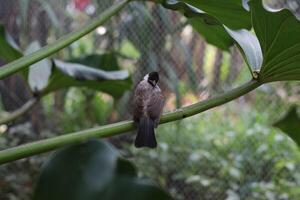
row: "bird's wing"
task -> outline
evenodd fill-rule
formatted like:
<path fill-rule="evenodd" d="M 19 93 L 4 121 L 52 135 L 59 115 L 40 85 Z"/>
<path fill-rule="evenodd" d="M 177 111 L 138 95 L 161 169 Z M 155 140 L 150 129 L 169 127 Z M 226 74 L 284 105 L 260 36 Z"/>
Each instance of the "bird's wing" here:
<path fill-rule="evenodd" d="M 164 103 L 164 99 L 165 99 L 161 91 L 155 91 L 151 97 L 151 99 L 147 107 L 147 112 L 149 117 L 155 121 L 155 126 L 157 126 L 159 122 L 161 114 L 162 114 Z"/>
<path fill-rule="evenodd" d="M 135 91 L 134 98 L 134 110 L 133 115 L 135 123 L 136 122 L 138 122 L 140 118 L 146 114 L 146 110 L 148 98 L 148 96 L 147 96 L 149 92 L 147 92 L 148 90 L 148 83 L 144 81 L 141 81 L 138 85 Z"/>

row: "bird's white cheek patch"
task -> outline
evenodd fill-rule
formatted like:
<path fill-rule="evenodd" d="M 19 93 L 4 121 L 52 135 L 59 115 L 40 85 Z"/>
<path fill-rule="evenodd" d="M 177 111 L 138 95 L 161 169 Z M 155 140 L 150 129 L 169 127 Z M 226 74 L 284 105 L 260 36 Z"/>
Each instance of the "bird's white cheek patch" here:
<path fill-rule="evenodd" d="M 148 74 L 146 75 L 145 75 L 143 79 L 147 81 L 149 76 Z"/>

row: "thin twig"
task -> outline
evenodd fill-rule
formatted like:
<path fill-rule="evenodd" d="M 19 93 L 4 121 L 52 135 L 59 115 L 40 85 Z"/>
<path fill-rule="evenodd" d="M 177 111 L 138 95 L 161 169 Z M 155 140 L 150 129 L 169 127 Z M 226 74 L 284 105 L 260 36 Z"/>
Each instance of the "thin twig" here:
<path fill-rule="evenodd" d="M 28 101 L 20 108 L 10 113 L 5 114 L 3 118 L 1 119 L 0 120 L 0 125 L 5 124 L 11 123 L 19 117 L 23 115 L 27 112 L 38 103 L 39 99 L 38 97 L 34 97 Z"/>

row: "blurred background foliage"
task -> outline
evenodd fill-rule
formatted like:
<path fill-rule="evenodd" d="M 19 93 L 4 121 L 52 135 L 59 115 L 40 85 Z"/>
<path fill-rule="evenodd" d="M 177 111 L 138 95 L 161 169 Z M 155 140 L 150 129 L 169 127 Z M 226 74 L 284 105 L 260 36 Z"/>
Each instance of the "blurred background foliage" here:
<path fill-rule="evenodd" d="M 187 19 L 178 13 L 150 3 L 133 2 L 103 26 L 59 52 L 54 57 L 61 60 L 83 64 L 91 67 L 101 62 L 115 63 L 113 69 L 127 70 L 131 74 L 132 83 L 119 95 L 114 95 L 106 90 L 95 91 L 88 87 L 65 87 L 48 94 L 32 111 L 12 124 L 0 125 L 0 148 L 4 149 L 31 141 L 106 124 L 131 118 L 131 99 L 134 86 L 146 73 L 155 70 L 159 71 L 161 76 L 160 85 L 167 98 L 165 109 L 167 111 L 205 99 L 244 83 L 251 78 L 246 65 L 235 47 L 231 47 L 227 52 L 210 44 L 192 28 Z M 159 147 L 154 150 L 138 150 L 133 147 L 134 133 L 107 139 L 118 148 L 125 157 L 133 161 L 137 168 L 139 176 L 151 178 L 154 183 L 164 188 L 176 199 L 297 199 L 300 195 L 300 153 L 295 143 L 279 130 L 271 127 L 274 121 L 278 120 L 292 104 L 300 105 L 299 82 L 268 84 L 230 103 L 185 120 L 160 126 L 157 131 Z M 0 21 L 19 47 L 21 52 L 25 51 L 32 42 L 37 41 L 43 46 L 54 41 L 72 30 L 77 30 L 90 19 L 102 12 L 114 3 L 110 0 L 20 0 L 16 1 L 2 0 L 0 8 Z M 48 154 L 41 155 L 0 166 L 0 199 L 8 200 L 32 198 L 32 189 L 37 180 L 42 164 L 48 158 Z M 22 75 L 14 75 L 0 81 L 1 105 L 1 114 L 16 110 L 34 96 Z M 295 0 L 267 0 L 268 4 L 275 8 L 287 7 L 300 17 L 300 3 Z M 99 60 L 99 55 L 108 55 L 106 60 Z M 0 66 L 8 61 L 0 58 Z M 113 84 L 107 83 L 107 88 Z"/>

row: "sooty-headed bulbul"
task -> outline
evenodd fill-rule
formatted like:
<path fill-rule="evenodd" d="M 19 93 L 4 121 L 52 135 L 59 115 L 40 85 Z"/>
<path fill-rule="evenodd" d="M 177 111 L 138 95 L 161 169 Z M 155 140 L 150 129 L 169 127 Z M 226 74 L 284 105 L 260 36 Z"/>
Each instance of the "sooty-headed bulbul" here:
<path fill-rule="evenodd" d="M 133 115 L 134 121 L 137 127 L 137 135 L 135 140 L 135 144 L 136 148 L 143 147 L 155 148 L 157 145 L 154 128 L 158 126 L 162 112 L 164 104 L 164 96 L 161 90 L 157 84 L 159 80 L 159 74 L 156 72 L 152 72 L 146 75 L 145 75 L 142 81 L 140 81 L 136 88 L 134 96 L 134 111 Z"/>

